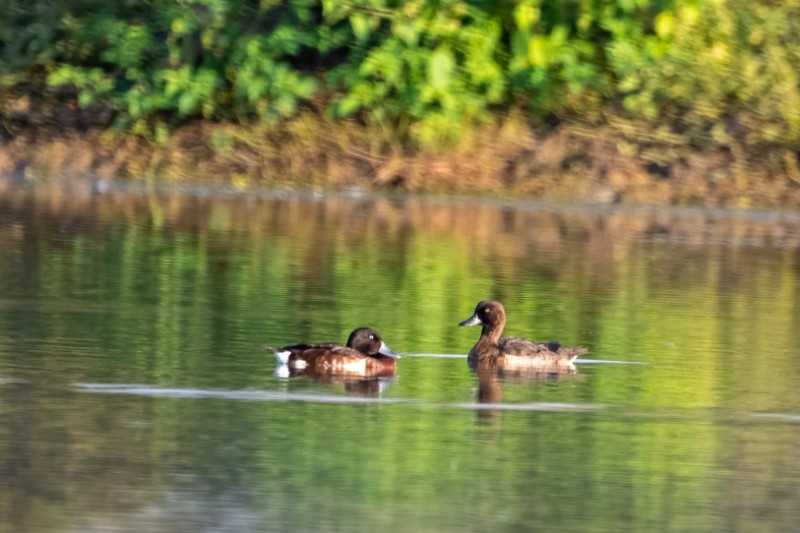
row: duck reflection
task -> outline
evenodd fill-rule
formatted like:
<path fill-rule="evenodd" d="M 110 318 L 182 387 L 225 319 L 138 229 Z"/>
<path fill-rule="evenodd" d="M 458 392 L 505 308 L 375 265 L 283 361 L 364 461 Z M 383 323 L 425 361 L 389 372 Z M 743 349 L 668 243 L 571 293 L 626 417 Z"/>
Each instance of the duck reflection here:
<path fill-rule="evenodd" d="M 344 387 L 348 394 L 355 396 L 376 397 L 381 397 L 391 383 L 395 382 L 398 378 L 394 377 L 383 377 L 379 378 L 354 380 L 349 380 L 344 382 Z"/>
<path fill-rule="evenodd" d="M 291 368 L 287 365 L 278 365 L 275 370 L 274 375 L 279 378 L 303 378 L 313 382 L 329 384 L 334 386 L 343 385 L 344 392 L 351 396 L 378 397 L 382 396 L 389 386 L 398 379 L 395 370 L 385 371 L 376 376 L 366 377 L 360 377 L 333 375 L 325 373 L 318 373 L 305 369 L 299 369 Z"/>
<path fill-rule="evenodd" d="M 480 404 L 501 404 L 503 400 L 503 384 L 523 384 L 538 381 L 550 381 L 579 378 L 578 370 L 573 366 L 563 367 L 509 369 L 496 365 L 473 360 L 468 362 L 469 369 L 476 375 L 478 384 L 476 400 Z M 483 408 L 477 410 L 478 418 L 483 421 L 495 421 L 499 419 L 501 409 Z"/>

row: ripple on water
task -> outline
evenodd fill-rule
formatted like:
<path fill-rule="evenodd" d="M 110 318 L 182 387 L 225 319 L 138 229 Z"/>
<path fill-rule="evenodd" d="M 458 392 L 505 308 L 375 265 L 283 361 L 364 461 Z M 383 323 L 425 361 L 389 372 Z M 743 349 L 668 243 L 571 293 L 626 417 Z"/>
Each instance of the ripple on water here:
<path fill-rule="evenodd" d="M 116 384 L 78 383 L 73 386 L 81 392 L 104 394 L 122 394 L 168 398 L 179 398 L 198 399 L 209 398 L 248 401 L 270 402 L 275 401 L 298 401 L 302 402 L 343 404 L 358 403 L 405 404 L 417 406 L 482 410 L 489 409 L 528 411 L 590 411 L 602 409 L 603 404 L 591 404 L 548 402 L 539 402 L 516 404 L 493 403 L 489 404 L 470 402 L 448 403 L 427 402 L 408 398 L 390 398 L 368 397 L 258 390 L 225 390 L 165 388 L 139 384 Z"/>
<path fill-rule="evenodd" d="M 576 365 L 580 363 L 587 364 L 620 364 L 641 365 L 645 365 L 650 363 L 638 361 L 623 361 L 615 360 L 593 359 L 588 359 L 580 358 L 575 361 Z M 423 357 L 449 359 L 466 359 L 467 355 L 457 354 L 445 354 L 423 353 L 412 353 L 403 355 L 407 357 Z"/>
<path fill-rule="evenodd" d="M 753 413 L 753 416 L 765 418 L 769 418 L 782 420 L 794 422 L 800 422 L 800 415 L 795 414 L 781 413 Z"/>

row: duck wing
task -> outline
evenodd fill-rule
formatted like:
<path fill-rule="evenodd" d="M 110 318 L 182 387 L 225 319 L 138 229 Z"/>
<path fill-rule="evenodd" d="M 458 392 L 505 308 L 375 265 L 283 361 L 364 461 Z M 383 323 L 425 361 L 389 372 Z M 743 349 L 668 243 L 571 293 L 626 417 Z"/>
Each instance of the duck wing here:
<path fill-rule="evenodd" d="M 280 347 L 265 346 L 265 348 L 273 352 L 279 364 L 287 364 L 292 360 L 307 360 L 323 356 L 339 355 L 357 357 L 365 357 L 367 356 L 351 348 L 333 343 L 326 343 L 314 344 L 306 343 Z"/>
<path fill-rule="evenodd" d="M 350 347 L 339 345 L 332 345 L 317 345 L 309 346 L 301 352 L 304 357 L 317 357 L 321 356 L 332 357 L 343 357 L 364 358 L 369 357 L 361 352 Z"/>
<path fill-rule="evenodd" d="M 498 342 L 501 352 L 522 357 L 530 357 L 547 359 L 554 361 L 565 360 L 570 362 L 578 356 L 588 351 L 585 347 L 571 348 L 562 347 L 558 341 L 551 341 L 547 343 L 541 343 L 519 338 L 503 338 Z"/>
<path fill-rule="evenodd" d="M 503 353 L 520 356 L 533 356 L 550 355 L 557 353 L 558 347 L 555 352 L 546 344 L 532 341 L 520 338 L 501 338 L 498 343 L 500 349 Z"/>

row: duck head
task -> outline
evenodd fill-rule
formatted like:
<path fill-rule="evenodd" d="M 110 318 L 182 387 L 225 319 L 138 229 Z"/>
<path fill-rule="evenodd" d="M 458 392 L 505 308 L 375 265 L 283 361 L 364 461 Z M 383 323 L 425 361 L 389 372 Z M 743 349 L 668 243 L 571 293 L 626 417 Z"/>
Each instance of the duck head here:
<path fill-rule="evenodd" d="M 379 354 L 388 356 L 394 358 L 400 358 L 401 356 L 390 349 L 383 341 L 379 334 L 373 329 L 366 327 L 360 327 L 353 331 L 349 337 L 346 346 L 354 349 L 364 354 L 373 356 Z"/>
<path fill-rule="evenodd" d="M 469 318 L 459 323 L 459 326 L 469 326 L 482 325 L 484 330 L 501 330 L 505 324 L 506 318 L 504 308 L 500 302 L 492 300 L 485 300 L 478 303 L 472 316 Z"/>

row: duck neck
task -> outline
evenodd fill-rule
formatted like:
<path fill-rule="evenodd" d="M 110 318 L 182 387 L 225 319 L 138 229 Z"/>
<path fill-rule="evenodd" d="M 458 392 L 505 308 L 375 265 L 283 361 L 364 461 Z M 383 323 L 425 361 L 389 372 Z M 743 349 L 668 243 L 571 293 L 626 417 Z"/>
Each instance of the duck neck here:
<path fill-rule="evenodd" d="M 482 325 L 481 342 L 488 342 L 492 344 L 496 344 L 499 340 L 503 331 L 504 327 L 504 321 L 500 321 L 502 322 L 491 324 Z"/>

